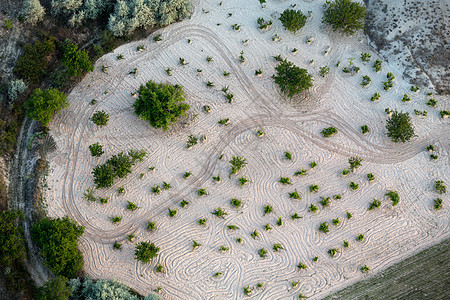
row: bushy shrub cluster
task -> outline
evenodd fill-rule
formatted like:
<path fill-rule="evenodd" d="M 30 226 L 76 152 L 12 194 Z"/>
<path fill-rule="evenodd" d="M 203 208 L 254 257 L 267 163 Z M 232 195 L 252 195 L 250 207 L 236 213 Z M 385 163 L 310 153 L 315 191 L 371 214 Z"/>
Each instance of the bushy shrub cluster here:
<path fill-rule="evenodd" d="M 69 76 L 79 76 L 85 71 L 89 72 L 94 70 L 94 67 L 91 62 L 89 56 L 88 52 L 85 50 L 78 49 L 78 46 L 67 39 L 64 43 L 64 55 L 62 61 L 63 65 L 67 68 L 67 72 Z"/>
<path fill-rule="evenodd" d="M 14 80 L 9 83 L 8 86 L 8 96 L 10 100 L 15 100 L 19 94 L 24 92 L 27 88 L 28 86 L 23 80 L 19 79 L 18 80 Z"/>
<path fill-rule="evenodd" d="M 47 67 L 48 62 L 47 57 L 55 51 L 56 47 L 55 45 L 56 39 L 52 37 L 46 39 L 41 41 L 37 41 L 32 44 L 26 44 L 23 48 L 24 53 L 20 56 L 16 65 L 14 68 L 14 72 L 24 79 L 30 82 L 35 83 L 41 81 L 45 74 Z"/>
<path fill-rule="evenodd" d="M 325 10 L 323 16 L 322 21 L 323 23 L 331 26 L 334 31 L 340 30 L 343 34 L 350 35 L 354 34 L 357 31 L 364 28 L 364 24 L 367 13 L 367 9 L 363 4 L 349 0 L 336 0 L 332 1 L 327 1 L 324 5 Z"/>
<path fill-rule="evenodd" d="M 145 85 L 141 85 L 138 91 L 138 97 L 133 106 L 136 114 L 141 119 L 148 121 L 154 128 L 163 128 L 163 130 L 167 130 L 170 125 L 176 122 L 178 117 L 182 116 L 190 109 L 189 105 L 185 103 L 184 92 L 182 86 L 178 85 L 164 84 L 158 84 L 153 81 L 149 81 Z"/>
<path fill-rule="evenodd" d="M 297 94 L 309 89 L 313 86 L 312 80 L 312 75 L 308 73 L 306 69 L 302 69 L 290 62 L 285 59 L 278 64 L 275 68 L 277 74 L 273 76 L 274 82 L 278 84 L 282 92 L 288 96 L 288 97 L 292 97 Z"/>
<path fill-rule="evenodd" d="M 23 214 L 21 210 L 13 211 L 6 210 L 0 214 L 0 265 L 5 266 L 10 266 L 16 262 L 21 261 L 25 258 L 26 254 L 25 244 L 22 233 L 22 227 L 17 223 L 23 218 Z"/>
<path fill-rule="evenodd" d="M 45 259 L 45 263 L 55 275 L 61 275 L 70 278 L 74 277 L 76 273 L 83 267 L 83 257 L 77 246 L 78 239 L 84 232 L 84 226 L 78 226 L 76 222 L 70 219 L 66 215 L 66 217 L 54 219 L 44 218 L 35 223 L 32 228 L 31 233 L 32 240 L 38 244 L 41 248 L 41 256 Z"/>
<path fill-rule="evenodd" d="M 115 178 L 124 178 L 131 173 L 131 167 L 135 164 L 136 160 L 142 161 L 146 154 L 145 150 L 130 150 L 127 155 L 122 152 L 109 158 L 104 164 L 98 165 L 94 168 L 92 173 L 94 177 L 94 183 L 96 184 L 96 188 L 107 188 L 112 186 Z"/>
<path fill-rule="evenodd" d="M 60 15 L 68 19 L 69 25 L 73 27 L 85 23 L 89 20 L 95 20 L 99 19 L 108 20 L 108 29 L 112 31 L 115 36 L 120 36 L 127 35 L 139 28 L 146 28 L 157 25 L 167 25 L 186 17 L 190 14 L 191 4 L 189 0 L 90 0 L 52 0 L 51 5 L 52 14 L 56 15 Z"/>
<path fill-rule="evenodd" d="M 27 116 L 31 118 L 41 122 L 45 126 L 50 123 L 53 117 L 53 114 L 63 109 L 68 105 L 65 94 L 53 88 L 43 91 L 38 88 L 33 91 L 33 92 L 27 100 L 24 105 L 27 111 Z"/>

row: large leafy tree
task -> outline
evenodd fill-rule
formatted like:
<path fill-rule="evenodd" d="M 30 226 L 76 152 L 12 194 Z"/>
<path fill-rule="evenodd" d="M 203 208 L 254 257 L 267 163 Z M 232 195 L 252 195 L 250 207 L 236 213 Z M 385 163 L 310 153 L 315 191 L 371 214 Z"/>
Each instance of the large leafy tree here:
<path fill-rule="evenodd" d="M 307 17 L 299 10 L 287 9 L 283 11 L 283 12 L 279 18 L 285 29 L 286 29 L 294 33 L 304 27 L 306 23 Z"/>
<path fill-rule="evenodd" d="M 69 76 L 79 76 L 85 71 L 93 71 L 94 67 L 91 62 L 89 56 L 88 52 L 85 50 L 78 49 L 78 46 L 67 39 L 64 43 L 64 55 L 62 61 L 63 65 L 67 68 L 67 72 Z"/>
<path fill-rule="evenodd" d="M 68 284 L 68 279 L 62 276 L 58 276 L 58 277 L 51 279 L 41 287 L 39 287 L 37 294 L 37 300 L 67 300 L 72 294 L 72 288 Z"/>
<path fill-rule="evenodd" d="M 141 85 L 138 91 L 139 96 L 133 105 L 136 114 L 141 119 L 148 121 L 154 128 L 163 128 L 163 130 L 167 130 L 169 126 L 175 122 L 179 117 L 184 115 L 191 107 L 183 101 L 185 101 L 183 88 L 179 85 L 163 84 L 158 84 L 153 81 L 149 81 L 145 85 Z"/>
<path fill-rule="evenodd" d="M 277 74 L 273 76 L 274 82 L 278 84 L 282 92 L 290 97 L 291 97 L 304 91 L 307 90 L 313 86 L 312 80 L 312 75 L 308 73 L 306 69 L 302 69 L 290 62 L 285 59 L 278 64 L 275 68 Z"/>
<path fill-rule="evenodd" d="M 322 20 L 323 23 L 331 26 L 334 31 L 341 30 L 343 34 L 350 35 L 354 34 L 357 31 L 364 28 L 365 19 L 367 15 L 366 8 L 363 4 L 349 0 L 335 0 L 333 1 L 327 1 L 324 5 L 325 9 Z"/>
<path fill-rule="evenodd" d="M 22 227 L 17 223 L 23 218 L 23 214 L 21 210 L 14 211 L 10 211 L 6 210 L 0 214 L 0 265 L 7 266 L 11 266 L 14 262 L 21 261 L 26 256 L 26 252 L 25 245 L 22 233 Z"/>
<path fill-rule="evenodd" d="M 136 246 L 135 253 L 135 259 L 141 261 L 145 263 L 149 262 L 152 259 L 157 256 L 160 249 L 153 243 L 149 242 L 141 242 Z"/>
<path fill-rule="evenodd" d="M 411 118 L 408 113 L 399 112 L 394 110 L 391 117 L 387 121 L 386 126 L 387 132 L 387 136 L 390 137 L 393 142 L 404 142 L 408 141 L 415 136 L 414 127 L 411 121 Z"/>
<path fill-rule="evenodd" d="M 24 105 L 27 111 L 27 116 L 31 118 L 41 122 L 45 126 L 50 123 L 53 117 L 54 113 L 58 112 L 64 108 L 68 105 L 65 94 L 53 88 L 43 91 L 37 87 L 33 92 L 27 100 Z"/>
<path fill-rule="evenodd" d="M 31 233 L 32 240 L 38 244 L 41 248 L 41 256 L 45 259 L 45 263 L 55 275 L 61 275 L 70 278 L 74 277 L 77 271 L 81 269 L 83 265 L 83 257 L 77 246 L 78 239 L 84 232 L 84 227 L 79 225 L 74 221 L 65 216 L 66 217 L 54 219 L 44 218 L 35 223 L 32 228 Z"/>

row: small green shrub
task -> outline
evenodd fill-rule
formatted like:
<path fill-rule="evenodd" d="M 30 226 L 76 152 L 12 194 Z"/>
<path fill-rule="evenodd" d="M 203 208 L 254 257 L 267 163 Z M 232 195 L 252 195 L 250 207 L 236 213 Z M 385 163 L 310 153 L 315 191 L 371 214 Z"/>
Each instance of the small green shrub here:
<path fill-rule="evenodd" d="M 157 256 L 160 249 L 153 243 L 148 241 L 149 242 L 140 242 L 137 246 L 136 244 L 135 253 L 135 259 L 144 263 L 147 263 Z"/>
<path fill-rule="evenodd" d="M 319 188 L 319 186 L 315 184 L 313 184 L 309 186 L 310 193 L 311 192 L 318 192 Z"/>
<path fill-rule="evenodd" d="M 97 111 L 92 115 L 91 120 L 91 121 L 99 127 L 101 127 L 106 126 L 109 120 L 109 116 L 105 111 L 101 110 L 102 111 Z"/>
<path fill-rule="evenodd" d="M 315 212 L 319 209 L 318 208 L 316 205 L 313 204 L 312 203 L 309 207 L 310 212 Z"/>
<path fill-rule="evenodd" d="M 212 213 L 212 214 L 217 216 L 218 217 L 224 219 L 227 214 L 223 209 L 219 207 L 220 208 L 215 209 Z"/>
<path fill-rule="evenodd" d="M 285 10 L 284 10 L 279 19 L 285 29 L 290 31 L 294 33 L 294 34 L 299 30 L 305 26 L 307 18 L 300 10 L 287 9 Z"/>
<path fill-rule="evenodd" d="M 99 157 L 103 154 L 104 154 L 103 148 L 102 144 L 101 146 L 98 142 L 89 146 L 89 151 L 90 149 L 91 156 L 95 157 Z"/>
<path fill-rule="evenodd" d="M 329 137 L 337 133 L 339 131 L 335 128 L 333 127 L 329 127 L 324 129 L 321 131 L 322 136 L 325 137 Z"/>
<path fill-rule="evenodd" d="M 319 231 L 321 231 L 325 233 L 328 233 L 329 231 L 329 225 L 325 222 L 324 222 L 320 224 L 319 227 Z"/>
<path fill-rule="evenodd" d="M 436 182 L 435 180 L 435 188 L 438 193 L 439 191 L 439 194 L 445 194 L 446 192 L 446 187 L 445 182 L 441 180 L 437 180 Z"/>
<path fill-rule="evenodd" d="M 372 210 L 379 207 L 381 205 L 381 201 L 377 199 L 375 199 L 371 202 L 369 202 L 369 206 L 368 210 Z"/>
<path fill-rule="evenodd" d="M 368 126 L 369 125 L 363 125 L 362 127 L 361 125 L 361 130 L 363 134 L 365 134 L 369 132 L 370 132 L 370 130 Z"/>
<path fill-rule="evenodd" d="M 334 248 L 333 249 L 329 249 L 328 252 L 331 257 L 334 257 L 339 251 L 338 249 Z"/>
<path fill-rule="evenodd" d="M 281 177 L 279 181 L 278 182 L 282 183 L 284 185 L 288 184 L 292 184 L 289 177 Z"/>
<path fill-rule="evenodd" d="M 69 76 L 80 76 L 84 72 L 90 72 L 94 70 L 94 67 L 91 62 L 89 56 L 88 51 L 79 49 L 77 45 L 72 43 L 70 40 L 66 39 L 64 43 L 64 55 L 62 61 L 63 65 L 67 68 L 67 72 Z"/>

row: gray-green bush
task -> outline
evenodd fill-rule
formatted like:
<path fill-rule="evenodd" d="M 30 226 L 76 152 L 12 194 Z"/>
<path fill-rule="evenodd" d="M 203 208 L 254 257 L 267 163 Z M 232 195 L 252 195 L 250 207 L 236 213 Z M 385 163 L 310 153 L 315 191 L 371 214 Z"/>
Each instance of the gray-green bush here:
<path fill-rule="evenodd" d="M 25 0 L 21 11 L 20 14 L 25 22 L 34 25 L 39 22 L 42 21 L 45 14 L 45 11 L 39 0 Z"/>

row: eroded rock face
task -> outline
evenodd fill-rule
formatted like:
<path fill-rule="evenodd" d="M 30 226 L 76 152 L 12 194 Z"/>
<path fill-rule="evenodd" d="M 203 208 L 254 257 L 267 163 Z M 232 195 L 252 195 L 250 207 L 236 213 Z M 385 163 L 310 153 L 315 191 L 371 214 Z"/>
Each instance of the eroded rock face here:
<path fill-rule="evenodd" d="M 368 10 L 368 16 L 366 24 L 366 31 L 374 47 L 385 57 L 391 56 L 395 62 L 406 68 L 405 76 L 411 78 L 412 82 L 426 86 L 432 84 L 439 94 L 450 94 L 450 84 L 448 80 L 450 73 L 448 66 L 450 62 L 450 47 L 449 42 L 450 28 L 445 24 L 449 24 L 450 6 L 449 1 L 439 0 L 364 0 Z"/>

